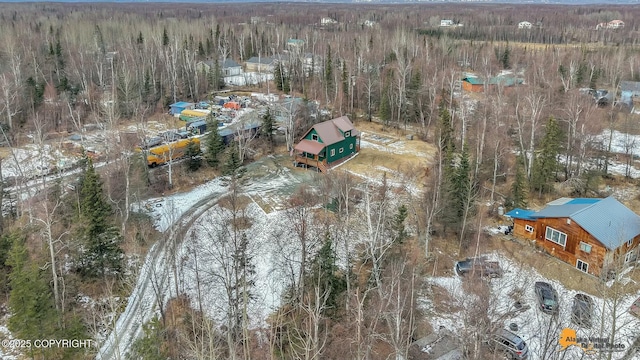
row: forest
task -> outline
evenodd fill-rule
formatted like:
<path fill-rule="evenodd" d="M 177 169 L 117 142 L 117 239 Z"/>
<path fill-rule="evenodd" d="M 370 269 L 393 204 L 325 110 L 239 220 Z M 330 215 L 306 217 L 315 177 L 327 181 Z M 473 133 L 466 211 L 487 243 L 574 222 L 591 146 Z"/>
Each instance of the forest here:
<path fill-rule="evenodd" d="M 616 193 L 630 209 L 640 209 L 636 172 L 639 128 L 634 99 L 622 102 L 621 82 L 640 82 L 640 8 L 622 5 L 406 4 L 337 4 L 263 3 L 257 4 L 119 3 L 1 3 L 0 12 L 0 170 L 15 165 L 17 169 L 0 177 L 0 357 L 11 359 L 430 359 L 414 342 L 438 330 L 440 316 L 451 312 L 450 322 L 464 327 L 459 347 L 465 359 L 498 359 L 500 355 L 483 346 L 485 335 L 504 325 L 492 307 L 499 303 L 488 282 L 465 282 L 463 299 L 447 293 L 439 279 L 450 274 L 455 260 L 502 249 L 502 262 L 545 268 L 526 257 L 517 242 L 501 243 L 482 228 L 504 223 L 503 210 L 537 208 L 559 197 L 600 198 Z M 152 170 L 135 146 L 147 136 L 140 131 L 169 120 L 169 106 L 180 101 L 199 102 L 233 94 L 271 93 L 317 105 L 318 111 L 291 111 L 285 124 L 278 123 L 270 109 L 261 114 L 261 134 L 250 142 L 225 145 L 216 128 L 203 136 L 202 150 L 189 146 L 186 161 Z M 400 150 L 388 161 L 363 152 L 341 170 L 320 174 L 292 167 L 289 155 L 294 143 L 315 123 L 346 115 L 363 132 L 418 142 L 413 165 Z M 587 274 L 573 274 L 574 283 L 563 285 L 573 291 L 590 286 L 610 315 L 603 315 L 598 334 L 637 345 L 639 333 L 627 330 L 634 323 L 617 321 L 638 283 L 604 286 L 604 280 Z M 92 128 L 100 135 L 101 151 L 82 146 L 72 167 L 59 162 L 48 176 L 28 176 L 25 163 L 55 158 L 71 134 L 87 137 Z M 271 78 L 242 86 L 225 84 L 221 65 L 230 58 L 248 70 L 248 59 L 276 58 Z M 210 183 L 213 189 L 181 214 L 165 203 L 164 219 L 140 210 L 149 199 L 165 199 Z M 542 346 L 531 346 L 531 359 L 561 359 L 555 350 L 560 324 L 551 322 L 540 334 Z M 58 339 L 93 340 L 93 346 L 18 347 L 16 340 Z M 127 315 L 128 306 L 143 282 L 151 296 L 143 314 Z M 352 171 L 358 165 L 375 169 L 374 161 L 396 162 L 396 168 L 363 177 Z M 117 343 L 120 315 L 132 324 L 131 343 Z M 499 79 L 468 91 L 469 78 Z M 569 271 L 554 263 L 543 276 Z M 125 139 L 122 129 L 137 129 L 139 137 Z M 620 19 L 624 26 L 616 29 L 599 26 Z M 612 95 L 606 101 L 592 96 L 602 89 Z M 265 193 L 282 196 L 268 206 Z M 517 281 L 531 282 L 535 275 L 518 275 Z M 277 295 L 264 295 L 269 282 Z M 270 160 L 276 167 L 260 173 Z M 37 156 L 20 158 L 26 149 Z"/>

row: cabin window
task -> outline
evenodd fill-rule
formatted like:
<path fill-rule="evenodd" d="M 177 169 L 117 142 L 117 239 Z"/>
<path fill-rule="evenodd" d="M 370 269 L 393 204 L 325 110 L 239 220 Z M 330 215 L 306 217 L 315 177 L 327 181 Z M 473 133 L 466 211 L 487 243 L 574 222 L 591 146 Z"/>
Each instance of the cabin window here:
<path fill-rule="evenodd" d="M 566 246 L 566 240 L 567 236 L 566 234 L 554 229 L 550 227 L 547 227 L 546 230 L 545 239 L 558 244 L 564 247 Z"/>
<path fill-rule="evenodd" d="M 625 263 L 628 263 L 636 260 L 637 258 L 636 253 L 634 248 L 633 250 L 629 251 L 625 256 Z"/>
<path fill-rule="evenodd" d="M 592 246 L 586 243 L 582 242 L 580 242 L 580 250 L 586 253 L 590 253 L 592 248 Z"/>
<path fill-rule="evenodd" d="M 530 225 L 525 225 L 525 231 L 532 233 L 534 232 L 534 227 Z"/>
<path fill-rule="evenodd" d="M 335 149 L 331 149 L 330 153 L 330 157 L 331 155 L 332 157 L 335 156 Z"/>
<path fill-rule="evenodd" d="M 346 131 L 344 134 L 345 139 L 346 137 L 350 137 L 350 131 Z"/>
<path fill-rule="evenodd" d="M 319 139 L 317 134 L 312 134 L 311 138 L 313 139 L 311 140 L 318 141 Z"/>
<path fill-rule="evenodd" d="M 344 152 L 344 148 L 341 147 L 339 150 L 339 153 L 343 153 Z"/>
<path fill-rule="evenodd" d="M 588 263 L 585 262 L 579 259 L 577 261 L 576 267 L 577 269 L 586 273 L 588 272 Z"/>
<path fill-rule="evenodd" d="M 353 144 L 350 144 L 350 149 L 353 149 Z"/>

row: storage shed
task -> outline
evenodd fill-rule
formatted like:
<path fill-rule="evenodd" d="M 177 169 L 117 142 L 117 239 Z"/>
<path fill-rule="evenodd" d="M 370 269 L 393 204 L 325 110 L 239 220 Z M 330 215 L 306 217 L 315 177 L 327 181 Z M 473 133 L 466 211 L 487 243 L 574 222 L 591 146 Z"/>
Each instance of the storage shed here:
<path fill-rule="evenodd" d="M 177 102 L 171 105 L 170 106 L 170 114 L 174 115 L 174 116 L 178 117 L 182 111 L 187 110 L 192 110 L 196 107 L 194 103 L 184 102 Z"/>

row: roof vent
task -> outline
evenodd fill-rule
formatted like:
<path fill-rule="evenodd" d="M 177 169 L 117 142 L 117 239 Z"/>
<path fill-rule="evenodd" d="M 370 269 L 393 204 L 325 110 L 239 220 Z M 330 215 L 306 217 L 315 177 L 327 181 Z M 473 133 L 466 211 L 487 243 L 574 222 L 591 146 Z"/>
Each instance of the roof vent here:
<path fill-rule="evenodd" d="M 569 218 L 567 218 L 566 222 L 567 224 L 571 224 L 571 219 Z"/>

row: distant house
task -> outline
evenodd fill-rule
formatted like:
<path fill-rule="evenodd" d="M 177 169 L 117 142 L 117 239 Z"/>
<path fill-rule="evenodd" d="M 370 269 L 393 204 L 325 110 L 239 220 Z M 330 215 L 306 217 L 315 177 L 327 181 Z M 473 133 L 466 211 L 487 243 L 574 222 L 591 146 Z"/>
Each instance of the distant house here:
<path fill-rule="evenodd" d="M 618 264 L 625 265 L 635 264 L 638 257 L 638 245 L 640 241 L 640 217 L 613 197 L 603 198 L 561 198 L 549 203 L 539 211 L 516 209 L 504 214 L 514 220 L 513 234 L 518 237 L 532 240 L 549 254 L 575 267 L 579 270 L 594 275 L 605 275 L 609 270 L 616 269 Z"/>
<path fill-rule="evenodd" d="M 327 172 L 330 167 L 343 161 L 357 153 L 360 147 L 359 142 L 359 137 L 360 133 L 353 125 L 347 116 L 337 118 L 319 123 L 312 126 L 305 134 L 300 141 L 294 148 L 294 163 L 297 165 L 304 164 L 307 166 L 312 166 L 323 172 Z"/>
<path fill-rule="evenodd" d="M 305 41 L 300 39 L 296 39 L 290 38 L 292 39 L 288 39 L 287 44 L 286 44 L 289 49 L 295 49 L 303 47 L 305 43 Z"/>
<path fill-rule="evenodd" d="M 230 76 L 241 75 L 243 72 L 242 66 L 233 59 L 227 59 L 219 61 L 220 70 L 223 76 Z M 212 60 L 208 60 L 206 61 L 201 61 L 196 64 L 197 69 L 203 72 L 208 73 L 215 68 L 215 62 Z"/>
<path fill-rule="evenodd" d="M 339 22 L 334 19 L 329 17 L 323 17 L 321 20 L 321 25 L 329 25 L 336 24 Z"/>
<path fill-rule="evenodd" d="M 170 114 L 174 115 L 174 116 L 178 117 L 182 111 L 187 110 L 191 110 L 195 109 L 195 105 L 194 103 L 184 102 L 177 102 L 175 103 L 170 105 Z"/>
<path fill-rule="evenodd" d="M 487 88 L 495 87 L 496 86 L 511 87 L 525 83 L 522 79 L 507 75 L 503 75 L 490 78 L 486 84 L 484 79 L 476 76 L 467 76 L 462 79 L 462 90 L 470 92 L 483 92 Z"/>
<path fill-rule="evenodd" d="M 631 107 L 633 106 L 634 100 L 640 99 L 640 82 L 628 81 L 620 81 L 620 88 L 621 92 L 620 101 L 621 102 Z"/>
<path fill-rule="evenodd" d="M 614 30 L 624 28 L 625 24 L 622 20 L 611 20 L 613 21 L 600 23 L 596 25 L 596 30 L 607 29 Z"/>
<path fill-rule="evenodd" d="M 370 27 L 372 27 L 376 25 L 376 22 L 372 20 L 366 20 L 363 22 L 363 26 Z"/>
<path fill-rule="evenodd" d="M 527 21 L 523 21 L 519 23 L 518 26 L 519 29 L 531 29 L 533 24 Z"/>
<path fill-rule="evenodd" d="M 245 62 L 245 71 L 249 72 L 268 73 L 272 73 L 274 69 L 276 62 L 275 58 L 269 57 L 252 57 Z"/>
<path fill-rule="evenodd" d="M 442 19 L 440 25 L 442 27 L 449 27 L 454 26 L 454 24 L 453 20 L 447 19 Z"/>

